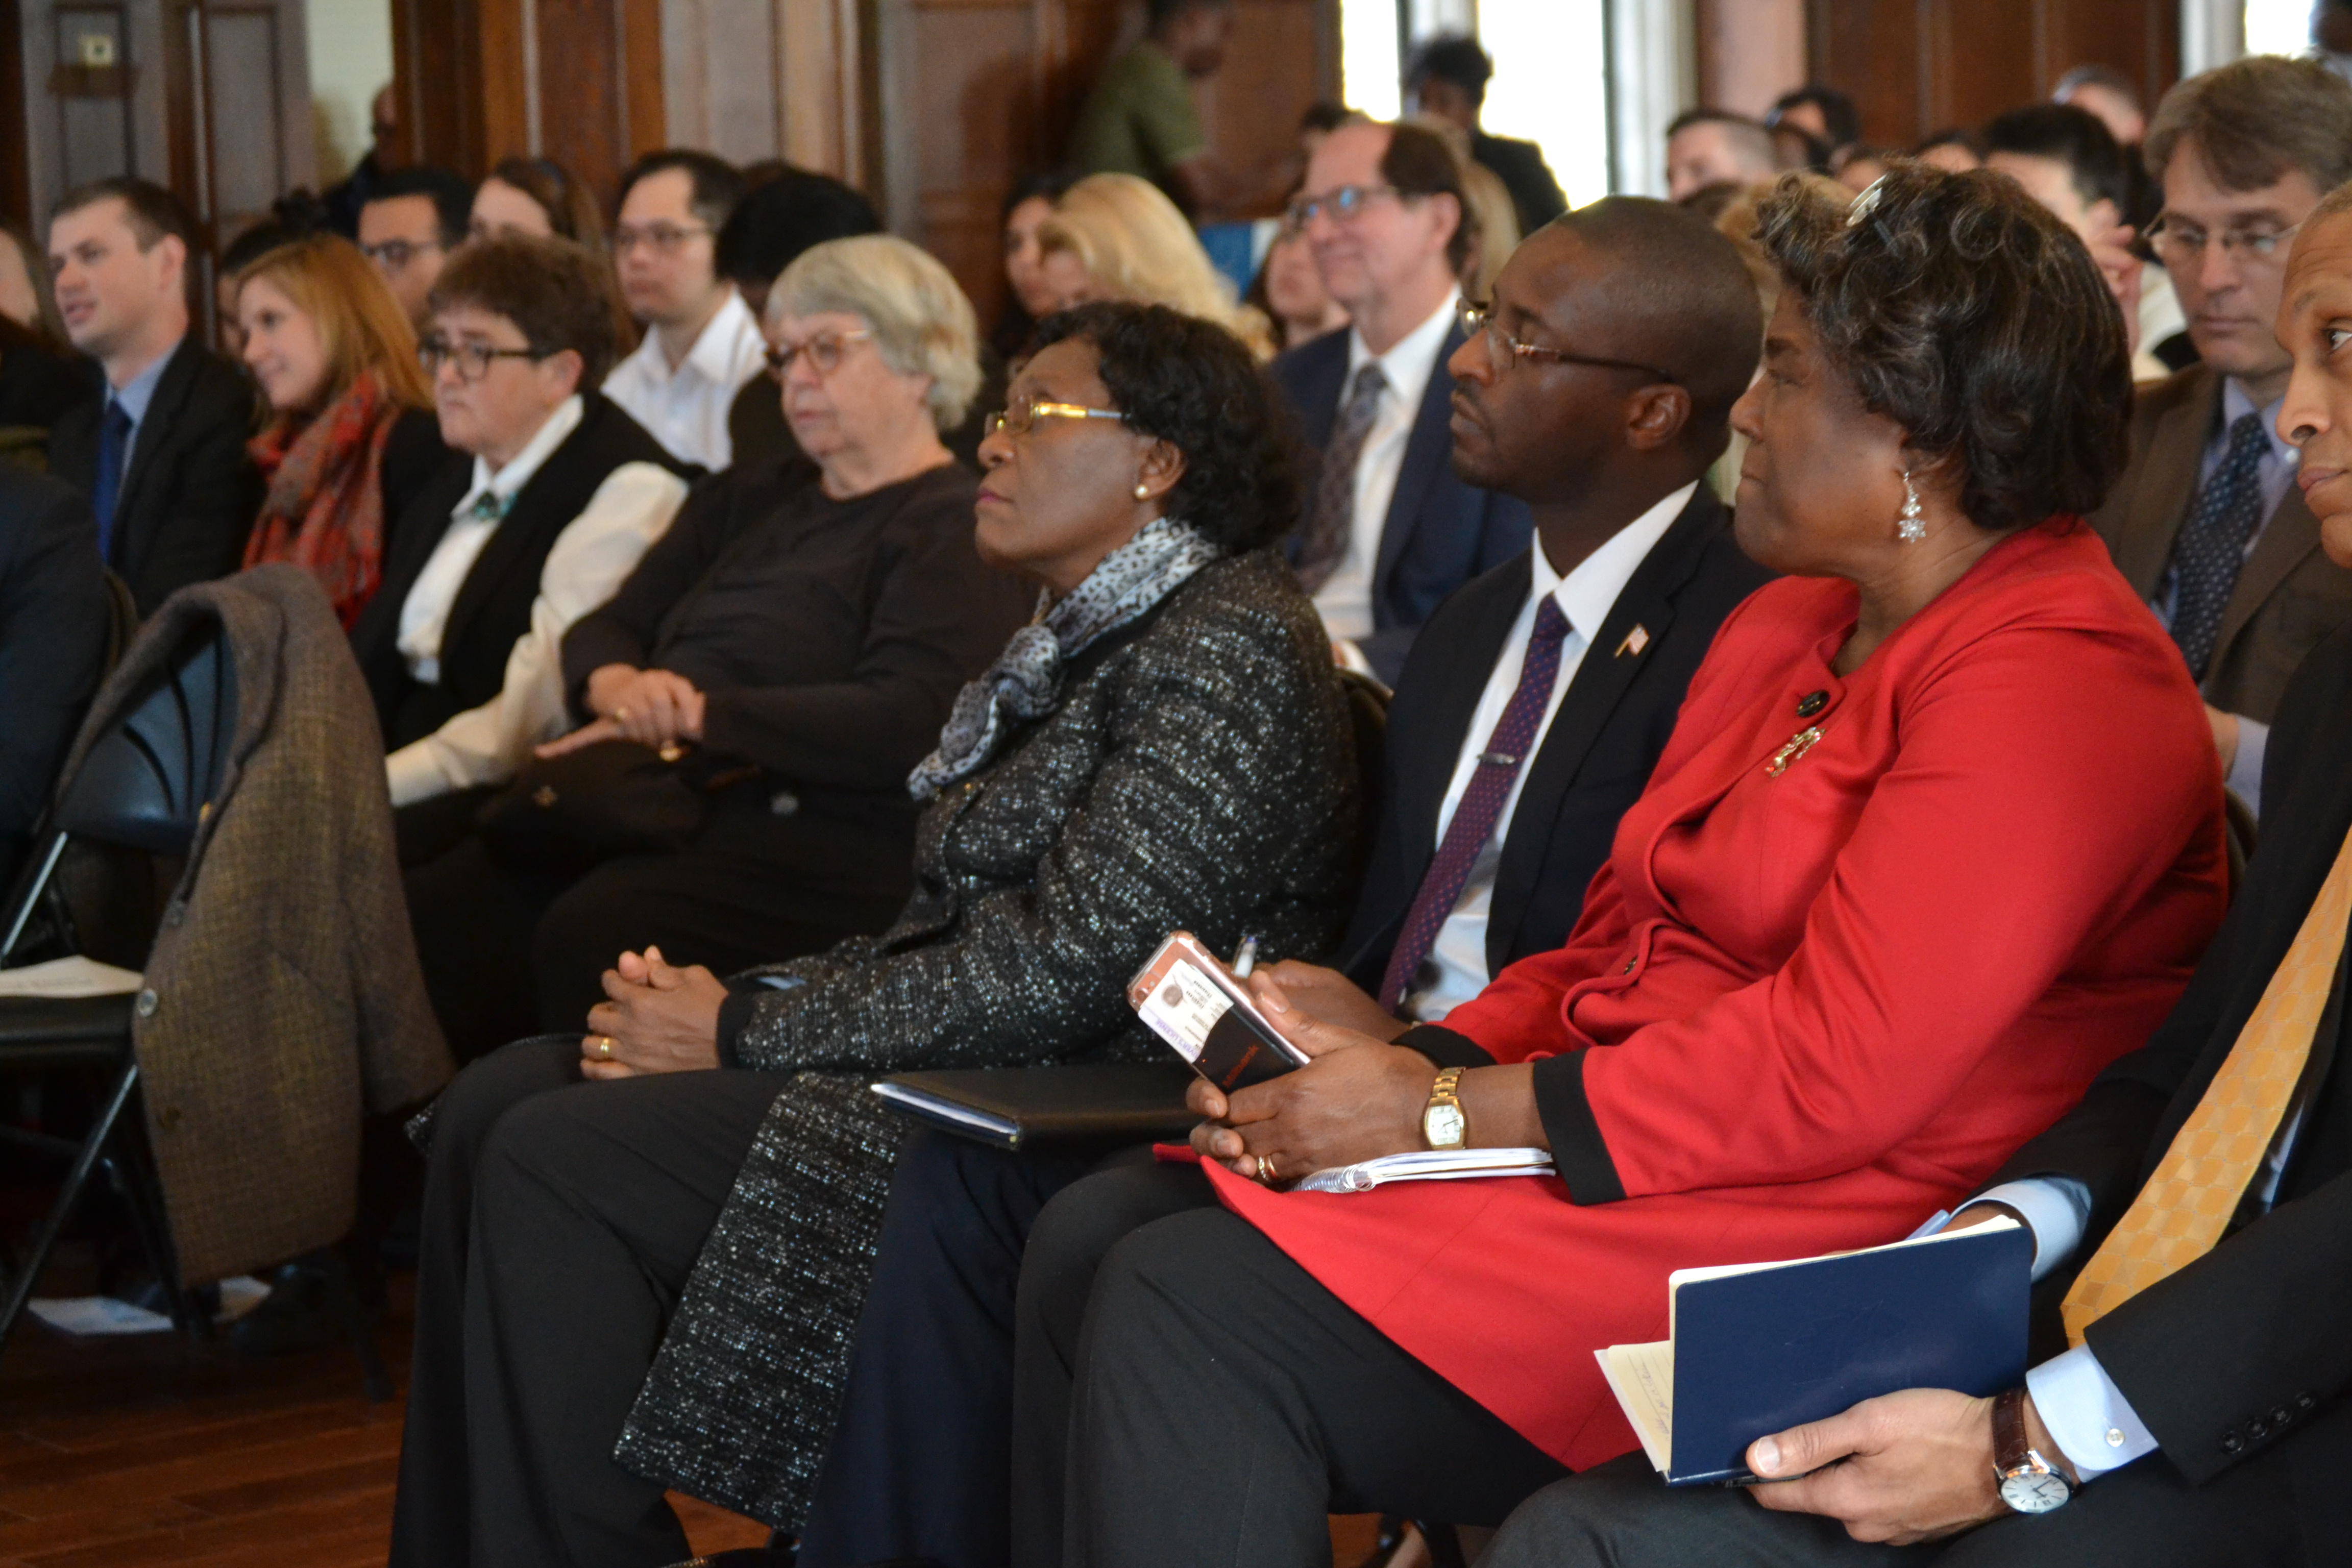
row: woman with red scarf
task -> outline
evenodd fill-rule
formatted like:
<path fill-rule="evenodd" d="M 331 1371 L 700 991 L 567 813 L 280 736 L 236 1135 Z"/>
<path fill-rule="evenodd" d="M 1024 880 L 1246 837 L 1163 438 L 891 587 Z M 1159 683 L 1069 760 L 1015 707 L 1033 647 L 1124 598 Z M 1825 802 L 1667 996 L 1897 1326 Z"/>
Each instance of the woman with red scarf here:
<path fill-rule="evenodd" d="M 413 491 L 445 454 L 410 321 L 359 248 L 337 236 L 316 236 L 268 251 L 239 274 L 236 298 L 246 342 L 242 355 L 275 416 L 248 447 L 269 488 L 245 556 L 246 566 L 289 560 L 318 575 L 347 631 L 378 587 L 388 525 L 399 517 Z"/>

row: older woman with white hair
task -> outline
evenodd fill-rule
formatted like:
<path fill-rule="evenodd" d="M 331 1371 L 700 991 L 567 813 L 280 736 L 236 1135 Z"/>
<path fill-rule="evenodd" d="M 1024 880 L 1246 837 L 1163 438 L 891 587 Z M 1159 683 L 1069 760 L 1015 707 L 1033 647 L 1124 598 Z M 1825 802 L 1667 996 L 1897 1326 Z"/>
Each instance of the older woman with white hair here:
<path fill-rule="evenodd" d="M 973 309 L 941 265 L 906 241 L 873 235 L 815 246 L 780 276 L 770 359 L 785 416 L 813 465 L 746 483 L 725 477 L 704 485 L 608 603 L 564 634 L 562 680 L 578 728 L 546 745 L 477 834 L 411 878 L 412 915 L 428 952 L 427 983 L 461 1058 L 540 1028 L 579 1027 L 617 953 L 655 946 L 678 961 L 730 972 L 753 962 L 795 956 L 887 926 L 909 891 L 915 813 L 903 780 L 930 747 L 961 685 L 981 670 L 1028 614 L 1030 591 L 982 563 L 972 542 L 977 476 L 950 458 L 939 433 L 962 420 L 979 383 Z"/>

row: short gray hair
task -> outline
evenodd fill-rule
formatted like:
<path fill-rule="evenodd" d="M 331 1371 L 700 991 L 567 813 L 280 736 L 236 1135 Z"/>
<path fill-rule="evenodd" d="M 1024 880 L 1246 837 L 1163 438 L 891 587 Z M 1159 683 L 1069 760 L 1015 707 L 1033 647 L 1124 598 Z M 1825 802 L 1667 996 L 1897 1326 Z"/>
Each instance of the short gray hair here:
<path fill-rule="evenodd" d="M 899 374 L 929 376 L 932 384 L 925 399 L 937 426 L 944 432 L 960 426 L 981 387 L 976 313 L 968 298 L 941 263 L 914 245 L 890 235 L 868 235 L 826 241 L 805 250 L 781 273 L 766 306 L 768 320 L 832 311 L 854 314 L 865 321 L 886 364 Z"/>

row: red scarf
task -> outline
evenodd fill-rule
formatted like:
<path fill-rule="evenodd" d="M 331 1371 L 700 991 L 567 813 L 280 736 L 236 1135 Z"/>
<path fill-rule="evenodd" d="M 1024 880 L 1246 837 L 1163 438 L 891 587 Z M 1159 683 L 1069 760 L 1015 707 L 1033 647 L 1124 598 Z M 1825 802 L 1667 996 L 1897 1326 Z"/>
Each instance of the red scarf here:
<path fill-rule="evenodd" d="M 403 408 L 385 395 L 372 373 L 362 371 L 344 393 L 305 426 L 278 422 L 249 443 L 249 452 L 268 481 L 268 495 L 246 551 L 245 566 L 289 560 L 319 577 L 346 630 L 353 624 L 379 585 L 383 530 L 381 471 L 383 449 Z"/>

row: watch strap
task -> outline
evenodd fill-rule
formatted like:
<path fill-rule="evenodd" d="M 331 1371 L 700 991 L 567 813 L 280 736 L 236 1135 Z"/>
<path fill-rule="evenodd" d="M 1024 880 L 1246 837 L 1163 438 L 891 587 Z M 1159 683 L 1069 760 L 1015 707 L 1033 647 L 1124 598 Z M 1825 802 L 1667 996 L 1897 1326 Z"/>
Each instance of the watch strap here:
<path fill-rule="evenodd" d="M 2027 1390 L 2021 1385 L 1997 1395 L 1992 1405 L 1991 1426 L 1996 1476 L 2003 1479 L 2032 1464 L 2032 1457 L 2022 1407 Z"/>

